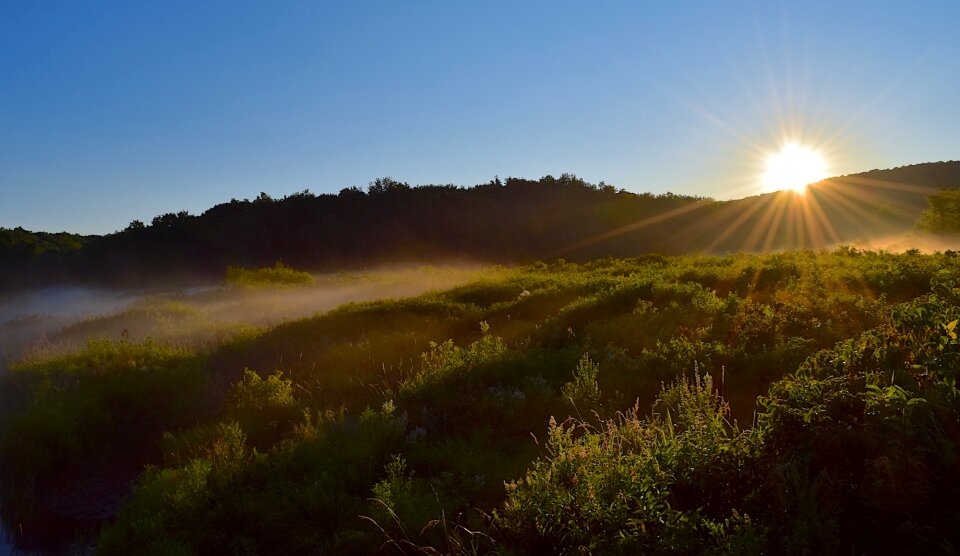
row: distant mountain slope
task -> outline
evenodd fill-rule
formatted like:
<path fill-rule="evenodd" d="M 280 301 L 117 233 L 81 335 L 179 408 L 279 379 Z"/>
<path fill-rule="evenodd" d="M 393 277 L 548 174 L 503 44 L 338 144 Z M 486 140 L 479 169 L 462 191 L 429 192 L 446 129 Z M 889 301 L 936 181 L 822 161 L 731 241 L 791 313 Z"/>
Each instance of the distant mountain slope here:
<path fill-rule="evenodd" d="M 813 185 L 805 196 L 781 192 L 722 202 L 696 197 L 629 193 L 605 184 L 593 185 L 571 175 L 530 180 L 511 178 L 467 188 L 449 185 L 413 187 L 384 177 L 365 190 L 348 188 L 337 194 L 314 195 L 306 191 L 275 200 L 262 193 L 257 199 L 222 203 L 197 216 L 184 213 L 159 215 L 148 225 L 134 221 L 125 231 L 98 237 L 83 237 L 66 234 L 34 234 L 39 244 L 57 237 L 56 248 L 29 250 L 29 232 L 0 229 L 0 238 L 17 236 L 18 241 L 0 242 L 0 287 L 14 287 L 69 278 L 82 281 L 143 283 L 221 276 L 227 265 L 269 265 L 279 258 L 300 269 L 327 270 L 409 262 L 484 262 L 511 263 L 560 257 L 581 260 L 605 256 L 631 256 L 653 252 L 672 254 L 691 252 L 760 251 L 799 247 L 818 247 L 906 232 L 913 227 L 931 194 L 942 188 L 960 187 L 960 161 L 915 165 L 832 178 Z"/>
<path fill-rule="evenodd" d="M 737 200 L 702 204 L 698 207 L 657 225 L 672 228 L 667 241 L 652 246 L 653 250 L 669 253 L 696 251 L 717 252 L 744 251 L 765 251 L 792 248 L 825 248 L 841 243 L 862 242 L 904 234 L 912 230 L 920 215 L 927 208 L 929 197 L 942 189 L 960 187 L 960 161 L 921 164 L 886 170 L 878 170 L 827 179 L 810 186 L 803 196 L 787 191 L 759 195 Z M 631 230 L 622 241 L 608 240 L 607 248 L 619 255 L 628 255 L 631 249 L 630 244 L 641 232 Z"/>

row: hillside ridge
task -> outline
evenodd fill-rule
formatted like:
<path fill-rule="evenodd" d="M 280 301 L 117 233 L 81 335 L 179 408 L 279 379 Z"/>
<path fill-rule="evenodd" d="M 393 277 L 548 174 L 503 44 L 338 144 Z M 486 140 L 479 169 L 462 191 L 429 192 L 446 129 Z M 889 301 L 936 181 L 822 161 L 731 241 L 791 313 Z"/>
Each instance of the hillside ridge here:
<path fill-rule="evenodd" d="M 320 271 L 415 263 L 520 263 L 561 257 L 576 261 L 608 256 L 635 256 L 645 253 L 679 254 L 697 252 L 768 251 L 793 248 L 818 248 L 908 232 L 914 227 L 931 194 L 945 188 L 960 187 L 960 161 L 925 163 L 834 177 L 812 185 L 803 197 L 782 191 L 725 201 L 695 196 L 628 192 L 603 182 L 594 185 L 569 173 L 535 180 L 509 178 L 469 187 L 449 185 L 414 186 L 388 178 L 375 179 L 366 190 L 351 186 L 337 193 L 316 195 L 307 190 L 275 200 L 265 193 L 252 200 L 231 199 L 194 216 L 184 211 L 159 215 L 148 224 L 134 220 L 126 229 L 99 237 L 0 228 L 0 289 L 64 281 L 149 284 L 158 275 L 178 281 L 202 280 L 220 276 L 228 265 L 264 266 L 280 259 L 299 268 Z"/>

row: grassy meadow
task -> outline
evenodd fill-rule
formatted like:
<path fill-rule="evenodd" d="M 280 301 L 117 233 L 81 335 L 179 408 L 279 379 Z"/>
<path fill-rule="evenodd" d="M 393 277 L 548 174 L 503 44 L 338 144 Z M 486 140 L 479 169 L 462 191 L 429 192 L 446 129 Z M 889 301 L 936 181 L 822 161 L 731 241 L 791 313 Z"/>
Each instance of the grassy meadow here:
<path fill-rule="evenodd" d="M 664 554 L 955 553 L 960 550 L 960 515 L 951 510 L 960 491 L 960 339 L 960 259 L 953 253 L 892 253 L 843 249 L 753 255 L 611 258 L 580 264 L 561 262 L 436 272 L 430 282 L 421 272 L 313 277 L 279 264 L 267 269 L 230 269 L 226 286 L 186 296 L 144 299 L 119 312 L 70 324 L 25 355 L 3 378 L 4 424 L 0 453 L 4 474 L 3 520 L 29 533 L 39 514 L 71 497 L 85 499 L 98 554 L 366 554 L 379 551 L 438 554 Z M 322 313 L 313 296 L 336 284 L 387 299 L 350 302 L 350 295 L 332 296 Z M 127 476 L 133 494 L 103 479 Z"/>

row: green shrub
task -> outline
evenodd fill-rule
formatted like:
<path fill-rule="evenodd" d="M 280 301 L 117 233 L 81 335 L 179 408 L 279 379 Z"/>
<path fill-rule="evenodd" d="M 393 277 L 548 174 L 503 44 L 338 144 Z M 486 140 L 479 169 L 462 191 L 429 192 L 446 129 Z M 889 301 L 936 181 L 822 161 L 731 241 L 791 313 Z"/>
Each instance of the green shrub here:
<path fill-rule="evenodd" d="M 960 189 L 945 189 L 929 197 L 929 206 L 921 215 L 916 225 L 917 229 L 928 232 L 953 234 L 960 233 Z"/>
<path fill-rule="evenodd" d="M 218 423 L 199 426 L 177 434 L 166 432 L 161 441 L 161 448 L 163 455 L 163 466 L 169 468 L 184 466 L 193 460 L 207 458 L 213 460 L 236 460 L 243 456 L 246 443 L 246 437 L 238 423 Z"/>
<path fill-rule="evenodd" d="M 292 380 L 283 378 L 283 373 L 278 371 L 268 376 L 265 381 L 257 372 L 245 368 L 243 379 L 234 385 L 233 406 L 240 411 L 260 411 L 278 408 L 287 408 L 296 404 L 292 394 L 293 390 Z"/>
<path fill-rule="evenodd" d="M 702 383 L 698 379 L 693 383 L 682 380 L 662 393 L 658 411 L 644 420 L 634 410 L 602 424 L 599 428 L 574 420 L 559 424 L 552 420 L 548 433 L 547 455 L 537 461 L 523 479 L 507 484 L 507 500 L 502 512 L 497 514 L 497 524 L 512 545 L 531 553 L 667 554 L 735 550 L 758 553 L 765 533 L 738 507 L 736 495 L 752 484 L 755 448 L 751 436 L 728 423 L 726 406 L 714 393 L 709 379 Z"/>
<path fill-rule="evenodd" d="M 203 411 L 201 393 L 205 383 L 198 358 L 182 351 L 161 346 L 149 341 L 140 344 L 104 341 L 90 341 L 86 350 L 73 355 L 23 365 L 13 369 L 12 381 L 28 392 L 29 400 L 25 408 L 10 419 L 3 441 L 2 454 L 13 478 L 30 476 L 38 477 L 57 472 L 60 467 L 148 446 L 164 432 L 192 422 Z"/>
<path fill-rule="evenodd" d="M 285 265 L 281 261 L 277 261 L 273 267 L 251 268 L 232 266 L 227 268 L 226 277 L 226 284 L 231 287 L 249 288 L 268 287 L 284 287 L 310 285 L 316 282 L 314 278 L 310 273 L 295 270 Z"/>
<path fill-rule="evenodd" d="M 590 358 L 588 354 L 583 354 L 573 374 L 573 379 L 562 386 L 561 395 L 581 411 L 588 411 L 598 409 L 601 398 L 601 393 L 597 379 L 599 372 L 599 368 Z"/>
<path fill-rule="evenodd" d="M 274 442 L 293 427 L 302 414 L 301 410 L 293 396 L 293 382 L 289 379 L 283 378 L 283 372 L 277 371 L 264 379 L 254 371 L 245 368 L 243 378 L 234 385 L 228 415 L 237 420 L 255 445 L 261 446 Z"/>

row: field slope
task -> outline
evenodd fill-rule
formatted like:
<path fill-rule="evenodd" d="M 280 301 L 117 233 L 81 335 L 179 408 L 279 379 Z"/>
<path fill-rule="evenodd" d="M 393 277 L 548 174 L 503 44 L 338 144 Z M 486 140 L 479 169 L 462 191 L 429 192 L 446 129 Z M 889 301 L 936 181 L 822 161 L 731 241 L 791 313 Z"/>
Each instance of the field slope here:
<path fill-rule="evenodd" d="M 142 469 L 134 491 L 117 516 L 92 519 L 100 553 L 205 554 L 371 553 L 381 549 L 451 553 L 784 553 L 949 553 L 960 549 L 957 497 L 960 493 L 960 395 L 955 382 L 960 368 L 960 261 L 952 254 L 893 254 L 844 249 L 757 255 L 644 257 L 486 269 L 466 284 L 408 298 L 349 304 L 325 313 L 233 335 L 196 347 L 154 341 L 95 341 L 79 352 L 19 364 L 4 380 L 8 414 L 0 456 L 8 479 L 3 509 L 8 522 L 21 524 L 27 544 L 38 505 L 96 487 L 97 470 Z"/>

